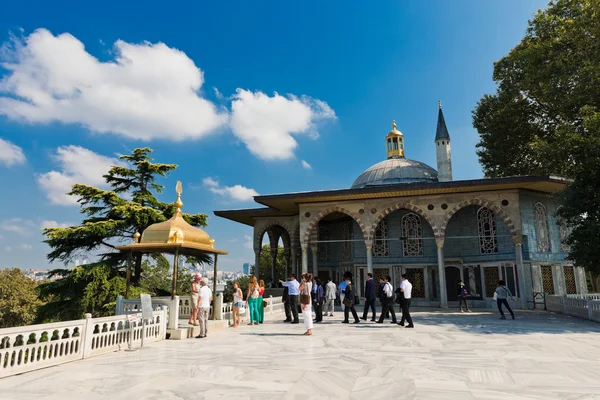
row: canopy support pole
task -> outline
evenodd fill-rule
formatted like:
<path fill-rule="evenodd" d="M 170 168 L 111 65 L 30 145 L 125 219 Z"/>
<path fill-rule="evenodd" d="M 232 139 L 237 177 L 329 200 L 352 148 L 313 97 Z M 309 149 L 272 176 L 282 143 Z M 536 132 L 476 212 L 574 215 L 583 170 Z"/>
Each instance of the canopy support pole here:
<path fill-rule="evenodd" d="M 213 265 L 214 269 L 213 278 L 213 302 L 212 319 L 216 321 L 216 304 L 217 306 L 216 298 L 217 292 L 216 294 L 217 288 L 217 266 L 218 254 L 214 253 L 214 261 Z"/>
<path fill-rule="evenodd" d="M 177 284 L 178 266 L 179 252 L 179 248 L 176 248 L 175 250 L 173 266 L 173 274 L 172 289 L 171 300 L 174 300 L 177 293 Z"/>
<path fill-rule="evenodd" d="M 125 299 L 129 298 L 130 287 L 131 281 L 131 271 L 133 256 L 133 252 L 129 251 L 127 264 L 126 273 L 126 286 Z"/>

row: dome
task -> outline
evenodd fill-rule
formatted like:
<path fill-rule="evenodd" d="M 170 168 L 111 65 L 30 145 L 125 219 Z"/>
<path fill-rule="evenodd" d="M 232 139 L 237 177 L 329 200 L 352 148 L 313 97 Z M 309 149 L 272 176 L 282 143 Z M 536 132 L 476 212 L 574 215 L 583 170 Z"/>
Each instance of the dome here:
<path fill-rule="evenodd" d="M 424 163 L 400 157 L 398 158 L 391 158 L 378 163 L 365 170 L 353 183 L 352 188 L 361 188 L 373 186 L 420 182 L 438 182 L 438 175 L 436 170 Z"/>

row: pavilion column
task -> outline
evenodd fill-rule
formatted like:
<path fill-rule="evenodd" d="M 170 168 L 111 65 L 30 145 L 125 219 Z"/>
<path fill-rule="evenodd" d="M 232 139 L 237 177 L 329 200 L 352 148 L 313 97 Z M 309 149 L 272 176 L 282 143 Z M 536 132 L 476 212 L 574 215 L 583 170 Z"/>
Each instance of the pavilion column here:
<path fill-rule="evenodd" d="M 364 243 L 366 244 L 367 272 L 373 274 L 373 263 L 372 244 L 372 240 L 368 240 Z"/>
<path fill-rule="evenodd" d="M 302 268 L 301 270 L 302 274 L 307 273 L 308 271 L 308 255 L 307 253 L 308 249 L 306 245 L 303 245 L 302 248 Z"/>
<path fill-rule="evenodd" d="M 311 246 L 312 260 L 312 273 L 313 277 L 317 277 L 318 275 L 318 250 L 317 246 Z"/>
<path fill-rule="evenodd" d="M 174 300 L 176 295 L 177 295 L 177 281 L 178 269 L 179 253 L 179 249 L 178 246 L 175 250 L 173 266 L 173 272 L 172 289 L 171 300 Z"/>
<path fill-rule="evenodd" d="M 518 275 L 519 294 L 520 302 L 521 309 L 527 309 L 527 294 L 525 290 L 525 275 L 523 262 L 522 241 L 522 235 L 511 236 L 515 247 L 515 262 L 517 267 Z"/>
<path fill-rule="evenodd" d="M 297 264 L 297 258 L 296 251 L 294 247 L 293 246 L 290 252 L 291 258 L 291 260 L 290 271 L 287 272 L 285 277 L 286 279 L 290 277 L 290 274 L 296 274 L 297 272 L 296 266 Z"/>
<path fill-rule="evenodd" d="M 273 247 L 272 245 L 270 250 L 272 259 L 271 268 L 271 282 L 275 282 L 276 276 L 276 268 L 278 252 L 278 247 Z"/>
<path fill-rule="evenodd" d="M 290 250 L 286 249 L 285 249 L 284 253 L 285 261 L 285 273 L 283 279 L 284 280 L 285 280 L 289 277 L 291 261 L 292 256 Z"/>
<path fill-rule="evenodd" d="M 261 248 L 257 248 L 259 249 L 255 249 L 255 276 L 258 281 L 260 277 L 260 264 Z"/>
<path fill-rule="evenodd" d="M 217 306 L 216 295 L 217 297 L 217 273 L 218 269 L 217 268 L 218 254 L 214 253 L 213 272 L 213 301 L 212 320 L 216 320 L 217 312 L 216 308 Z"/>
<path fill-rule="evenodd" d="M 446 287 L 445 271 L 444 256 L 443 246 L 444 246 L 444 238 L 436 238 L 437 249 L 438 267 L 438 271 L 440 286 L 440 308 L 448 308 L 448 303 Z"/>

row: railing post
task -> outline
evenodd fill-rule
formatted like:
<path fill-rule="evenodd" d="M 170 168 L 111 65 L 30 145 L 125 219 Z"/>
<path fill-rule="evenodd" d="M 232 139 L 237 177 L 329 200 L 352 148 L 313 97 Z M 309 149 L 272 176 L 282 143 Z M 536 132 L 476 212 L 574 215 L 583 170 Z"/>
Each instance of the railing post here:
<path fill-rule="evenodd" d="M 92 350 L 92 341 L 93 337 L 94 325 L 91 313 L 85 313 L 85 321 L 83 331 L 82 346 L 83 344 L 82 358 L 88 358 Z"/>
<path fill-rule="evenodd" d="M 115 315 L 122 315 L 124 314 L 123 297 L 124 296 L 118 295 L 116 301 L 116 306 Z"/>
<path fill-rule="evenodd" d="M 178 327 L 179 311 L 180 304 L 179 306 L 179 296 L 174 296 L 171 300 L 169 308 L 168 329 L 177 329 Z"/>
<path fill-rule="evenodd" d="M 215 320 L 222 320 L 223 318 L 223 297 L 222 293 L 216 293 L 213 298 L 213 300 L 215 303 L 213 309 L 214 311 L 215 309 Z"/>
<path fill-rule="evenodd" d="M 272 316 L 273 312 L 273 297 L 274 296 L 270 295 L 268 303 L 269 303 L 269 312 Z"/>
<path fill-rule="evenodd" d="M 588 316 L 588 320 L 593 320 L 593 300 L 588 299 L 586 300 L 587 304 Z"/>

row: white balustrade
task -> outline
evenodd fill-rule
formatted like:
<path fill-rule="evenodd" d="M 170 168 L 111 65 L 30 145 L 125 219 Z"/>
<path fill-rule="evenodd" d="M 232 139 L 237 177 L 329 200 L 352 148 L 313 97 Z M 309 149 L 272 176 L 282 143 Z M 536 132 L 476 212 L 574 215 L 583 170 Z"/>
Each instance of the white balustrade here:
<path fill-rule="evenodd" d="M 42 324 L 11 328 L 0 329 L 0 378 L 34 370 L 49 367 L 122 349 L 127 346 L 131 332 L 127 316 L 123 315 L 100 318 L 91 318 L 91 314 L 86 314 L 86 319 L 46 324 Z M 153 313 L 153 318 L 145 325 L 143 333 L 141 323 L 133 325 L 133 343 L 134 347 L 140 343 L 144 334 L 144 344 L 165 339 L 166 333 L 167 310 L 160 310 Z M 141 312 L 137 319 L 141 322 Z"/>
<path fill-rule="evenodd" d="M 556 295 L 546 295 L 546 306 L 548 311 L 560 313 L 594 321 L 600 322 L 600 294 L 577 295 L 566 295 L 562 296 Z"/>

